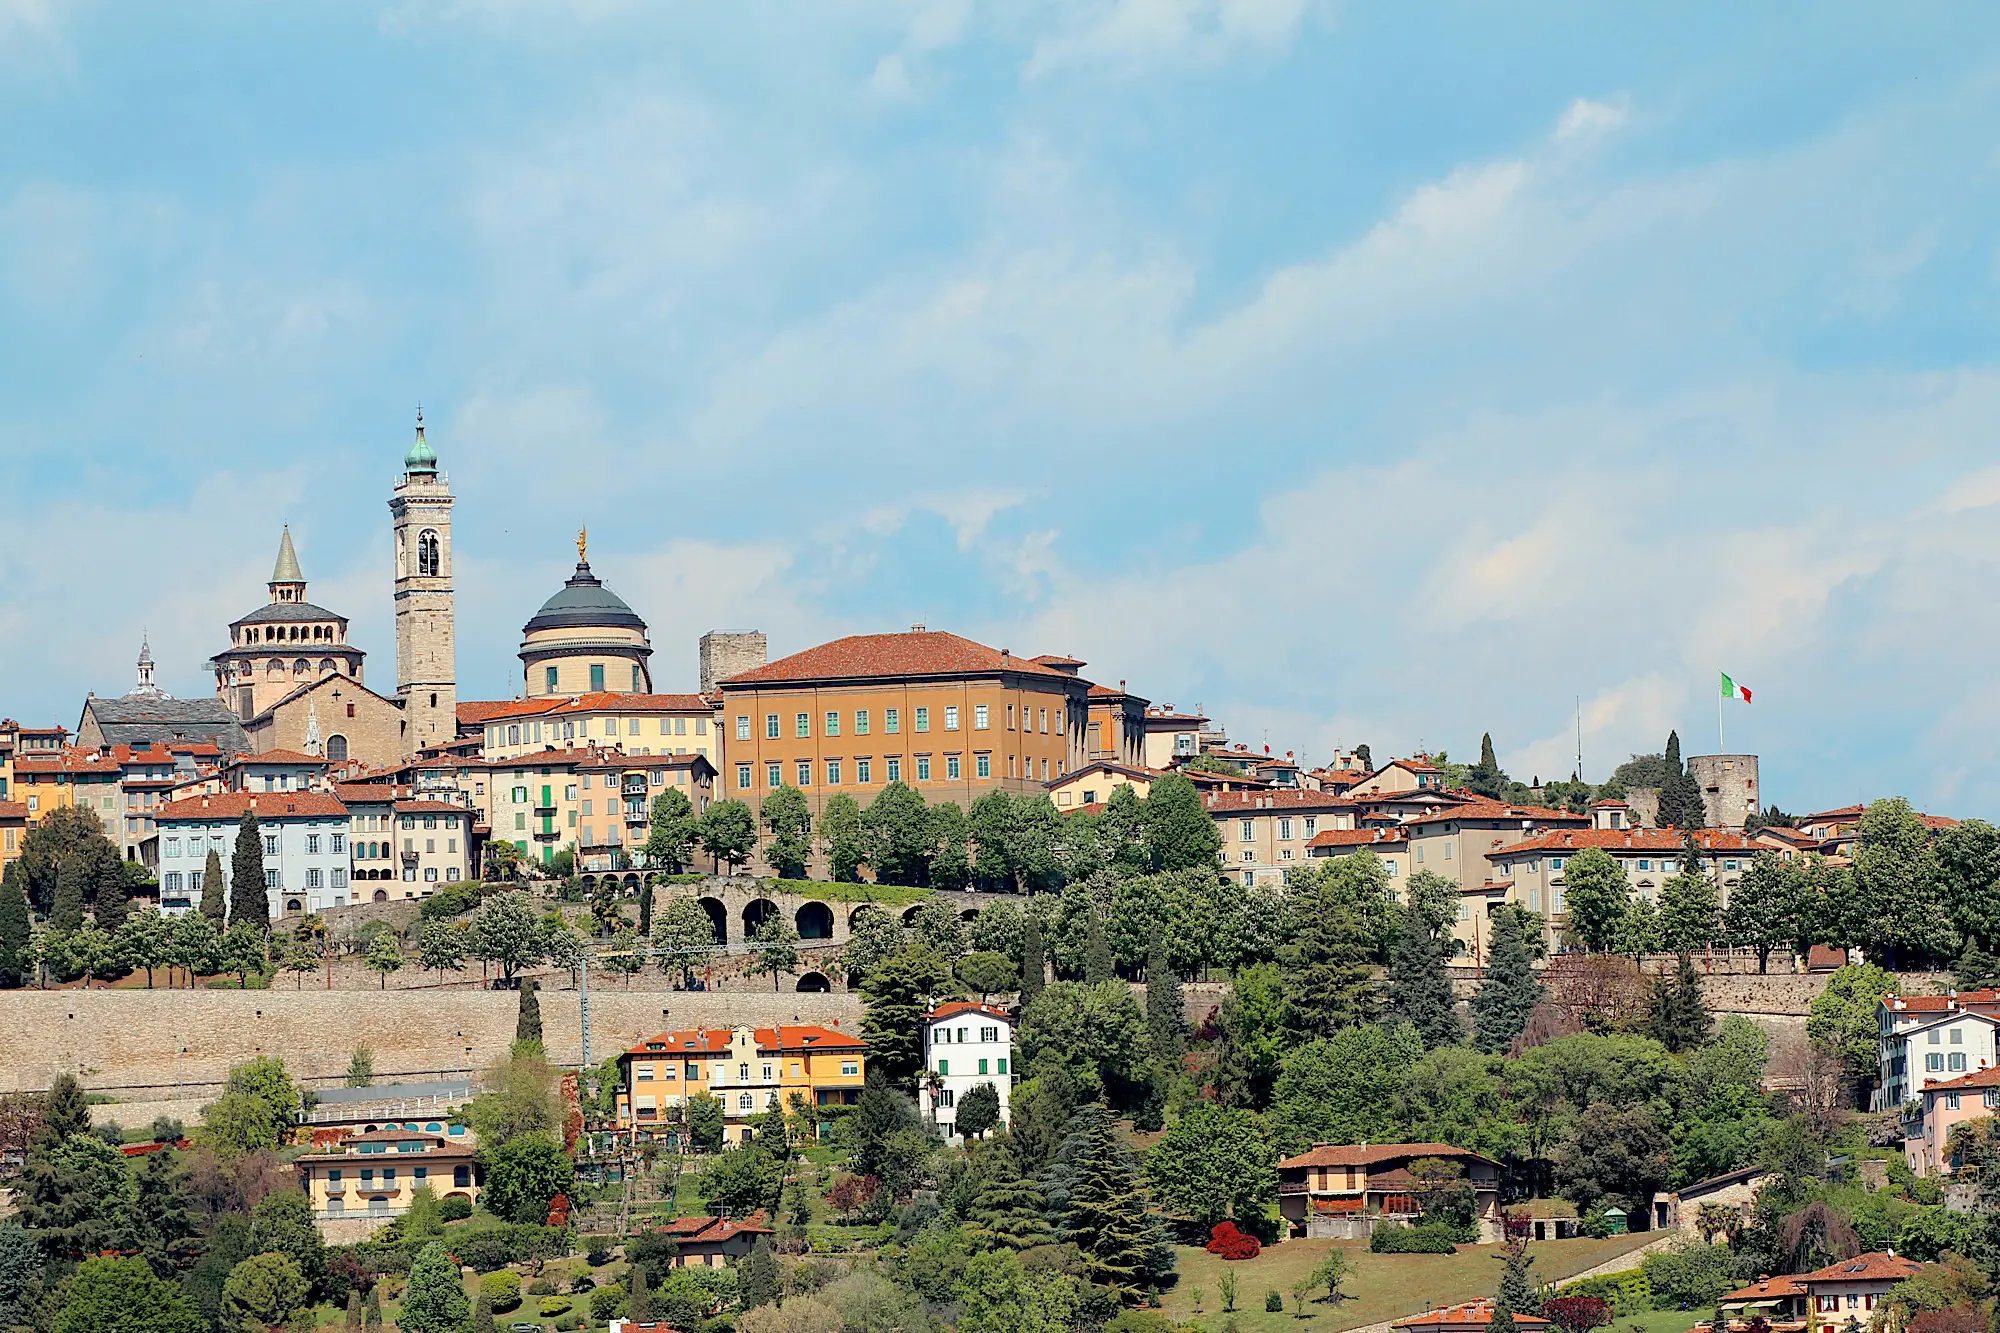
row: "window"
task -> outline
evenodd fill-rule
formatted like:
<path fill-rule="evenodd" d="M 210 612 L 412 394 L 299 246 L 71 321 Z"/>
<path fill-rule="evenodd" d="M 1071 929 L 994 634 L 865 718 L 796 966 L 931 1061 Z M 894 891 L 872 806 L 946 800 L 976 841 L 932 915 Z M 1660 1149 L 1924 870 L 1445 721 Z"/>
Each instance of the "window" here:
<path fill-rule="evenodd" d="M 655 1077 L 653 1065 L 635 1063 L 634 1068 L 637 1081 L 650 1081 Z"/>
<path fill-rule="evenodd" d="M 959 731 L 959 710 L 956 705 L 946 706 L 944 713 L 944 730 L 949 731 Z M 921 720 L 922 714 L 920 709 L 920 730 L 922 729 Z"/>
<path fill-rule="evenodd" d="M 1281 818 L 1278 822 L 1279 831 L 1278 836 L 1281 841 L 1288 841 L 1292 839 L 1293 833 L 1293 821 L 1289 818 Z"/>
<path fill-rule="evenodd" d="M 1735 860 L 1726 860 L 1724 863 L 1724 869 L 1728 871 L 1735 871 L 1739 869 L 1739 863 Z"/>
<path fill-rule="evenodd" d="M 330 851 L 334 854 L 345 854 L 345 834 L 336 832 L 331 835 L 331 842 Z"/>
<path fill-rule="evenodd" d="M 975 756 L 975 770 L 977 777 L 984 779 L 991 777 L 991 754 L 981 752 Z"/>
<path fill-rule="evenodd" d="M 886 780 L 891 783 L 899 782 L 901 778 L 901 761 L 899 757 L 891 757 L 886 760 Z"/>
<path fill-rule="evenodd" d="M 948 1060 L 944 1058 L 940 1058 L 937 1063 L 937 1073 L 941 1075 L 949 1075 Z"/>
<path fill-rule="evenodd" d="M 165 840 L 165 855 L 169 857 L 178 857 L 180 852 L 180 840 L 176 837 L 170 837 Z"/>
<path fill-rule="evenodd" d="M 887 708 L 885 712 L 885 733 L 890 734 L 898 734 L 900 726 L 900 710 L 895 708 Z"/>
<path fill-rule="evenodd" d="M 748 715 L 738 715 L 735 720 L 735 739 L 740 740 L 750 740 L 750 720 Z"/>
<path fill-rule="evenodd" d="M 753 1096 L 748 1093 L 739 1094 L 738 1102 L 739 1110 L 744 1111 L 750 1111 L 754 1109 L 754 1103 Z"/>
<path fill-rule="evenodd" d="M 860 709 L 855 712 L 854 729 L 854 734 L 862 736 L 870 734 L 870 718 L 869 711 L 865 709 Z"/>
<path fill-rule="evenodd" d="M 939 1092 L 939 1105 L 943 1108 L 952 1108 L 955 1104 L 955 1093 L 949 1089 L 944 1089 Z"/>
<path fill-rule="evenodd" d="M 957 780 L 961 778 L 961 758 L 957 755 L 949 755 L 946 759 L 947 776 L 948 780 Z"/>
<path fill-rule="evenodd" d="M 748 789 L 752 784 L 752 766 L 747 763 L 738 763 L 737 768 L 737 785 L 739 789 Z"/>
<path fill-rule="evenodd" d="M 871 781 L 871 763 L 869 759 L 864 758 L 856 760 L 856 780 L 859 785 L 868 785 Z"/>
<path fill-rule="evenodd" d="M 1239 840 L 1243 842 L 1253 841 L 1254 836 L 1254 822 L 1249 819 L 1241 819 L 1239 827 Z"/>
<path fill-rule="evenodd" d="M 280 871 L 274 868 L 265 870 L 265 883 L 267 890 L 274 890 L 280 888 Z"/>
<path fill-rule="evenodd" d="M 1925 1058 L 1925 1067 L 1927 1072 L 1942 1072 L 1944 1067 L 1944 1058 L 1942 1053 L 1928 1053 Z"/>
<path fill-rule="evenodd" d="M 1303 818 L 1303 834 L 1307 839 L 1316 835 L 1316 817 L 1312 816 L 1307 816 Z"/>
<path fill-rule="evenodd" d="M 779 716 L 774 713 L 767 715 L 765 733 L 767 739 L 776 739 L 780 736 L 779 723 Z"/>
<path fill-rule="evenodd" d="M 1951 1044 L 1956 1045 L 1963 1044 L 1963 1030 L 1955 1027 L 1949 1030 L 1949 1040 Z"/>
<path fill-rule="evenodd" d="M 797 785 L 802 788 L 811 784 L 811 764 L 809 760 L 800 760 L 796 762 Z"/>
<path fill-rule="evenodd" d="M 997 1061 L 997 1072 L 1001 1075 L 1006 1075 L 1009 1073 L 1007 1057 L 1000 1057 Z"/>
<path fill-rule="evenodd" d="M 978 1074 L 984 1075 L 989 1073 L 989 1063 L 988 1059 L 982 1058 L 977 1061 L 978 1066 L 977 1071 Z"/>
<path fill-rule="evenodd" d="M 916 776 L 918 781 L 929 781 L 931 774 L 931 764 L 929 756 L 918 756 L 916 760 L 917 771 Z"/>
<path fill-rule="evenodd" d="M 317 889 L 322 887 L 322 871 L 318 868 L 308 868 L 306 872 L 306 888 L 311 889 Z"/>
<path fill-rule="evenodd" d="M 177 894 L 181 891 L 182 883 L 182 873 L 177 871 L 169 871 L 164 877 L 164 891 L 171 894 Z"/>
<path fill-rule="evenodd" d="M 989 709 L 987 705 L 981 704 L 974 706 L 974 730 L 989 730 Z"/>
<path fill-rule="evenodd" d="M 1649 871 L 1651 867 L 1650 859 L 1644 858 L 1640 858 L 1637 863 L 1637 868 L 1641 871 Z"/>
<path fill-rule="evenodd" d="M 795 716 L 795 737 L 800 738 L 810 737 L 810 715 L 805 712 L 797 712 Z"/>
<path fill-rule="evenodd" d="M 824 735 L 830 737 L 836 737 L 840 735 L 840 714 L 835 711 L 828 711 L 825 715 L 825 722 Z"/>
<path fill-rule="evenodd" d="M 1954 1091 L 1946 1094 L 1945 1100 L 1947 1109 L 1956 1111 L 1960 1109 L 1960 1092 Z"/>
<path fill-rule="evenodd" d="M 1555 873 L 1559 872 L 1563 869 L 1564 859 L 1559 857 L 1551 857 L 1549 863 L 1549 868 L 1551 873 Z"/>
<path fill-rule="evenodd" d="M 993 1042 L 999 1040 L 999 1030 L 997 1026 L 982 1026 L 979 1031 L 979 1039 L 983 1042 Z"/>
<path fill-rule="evenodd" d="M 841 761 L 837 759 L 826 760 L 826 785 L 835 786 L 840 785 L 842 777 L 841 772 Z"/>
<path fill-rule="evenodd" d="M 781 764 L 777 762 L 770 762 L 766 765 L 767 786 L 773 788 L 781 786 L 782 782 Z"/>
<path fill-rule="evenodd" d="M 590 689 L 592 693 L 600 693 L 605 691 L 605 670 L 603 664 L 591 664 L 589 669 Z"/>
<path fill-rule="evenodd" d="M 631 689 L 633 693 L 641 693 L 643 689 L 643 680 L 641 668 L 638 664 L 633 664 L 631 671 Z"/>
<path fill-rule="evenodd" d="M 264 854 L 268 856 L 279 855 L 279 838 L 275 835 L 267 835 L 264 839 Z"/>
<path fill-rule="evenodd" d="M 841 1066 L 841 1072 L 843 1076 L 858 1076 L 859 1072 L 859 1065 L 858 1061 L 844 1061 Z"/>
<path fill-rule="evenodd" d="M 919 733 L 926 733 L 929 729 L 929 711 L 927 707 L 917 707 L 914 711 L 914 723 L 915 731 Z"/>
<path fill-rule="evenodd" d="M 1948 1070 L 1955 1072 L 1964 1071 L 1967 1067 L 1967 1059 L 1964 1052 L 1951 1052 L 1948 1057 Z"/>
<path fill-rule="evenodd" d="M 1243 850 L 1240 855 L 1240 861 L 1248 863 L 1253 860 L 1253 853 L 1248 850 Z"/>

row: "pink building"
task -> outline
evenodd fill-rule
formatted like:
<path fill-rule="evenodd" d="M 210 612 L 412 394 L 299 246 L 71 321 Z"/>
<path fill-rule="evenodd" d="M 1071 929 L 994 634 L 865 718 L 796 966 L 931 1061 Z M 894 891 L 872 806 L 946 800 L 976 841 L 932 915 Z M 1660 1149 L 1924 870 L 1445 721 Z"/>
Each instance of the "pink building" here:
<path fill-rule="evenodd" d="M 1954 1168 L 1948 1148 L 1952 1131 L 1959 1124 L 1993 1115 L 2000 1104 L 2000 1069 L 1988 1067 L 1948 1081 L 1927 1084 L 1921 1090 L 1921 1111 L 1917 1119 L 1906 1120 L 1905 1154 L 1912 1172 L 1919 1177 L 1949 1175 Z"/>

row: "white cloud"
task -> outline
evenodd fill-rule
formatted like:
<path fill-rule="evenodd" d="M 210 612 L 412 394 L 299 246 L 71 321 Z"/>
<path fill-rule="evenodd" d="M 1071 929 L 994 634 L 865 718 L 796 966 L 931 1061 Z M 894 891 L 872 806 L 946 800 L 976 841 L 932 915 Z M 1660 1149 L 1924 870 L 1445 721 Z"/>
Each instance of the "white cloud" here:
<path fill-rule="evenodd" d="M 1245 53 L 1272 54 L 1288 47 L 1297 34 L 1307 9 L 1306 0 L 1100 0 L 1077 7 L 1077 16 L 1059 32 L 1039 40 L 1025 66 L 1024 77 L 1033 80 L 1069 67 L 1090 67 L 1121 75 L 1139 74 L 1163 65 L 1212 65 Z"/>
<path fill-rule="evenodd" d="M 1629 110 L 1622 101 L 1608 102 L 1579 97 L 1568 106 L 1558 122 L 1554 136 L 1559 142 L 1599 138 L 1623 128 L 1629 117 Z"/>

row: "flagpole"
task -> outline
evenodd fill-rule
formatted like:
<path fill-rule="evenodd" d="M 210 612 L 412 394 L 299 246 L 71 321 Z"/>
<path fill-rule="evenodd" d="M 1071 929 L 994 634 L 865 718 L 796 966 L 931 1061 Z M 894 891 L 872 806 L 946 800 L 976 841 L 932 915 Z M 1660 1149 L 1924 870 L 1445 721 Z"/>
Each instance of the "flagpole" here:
<path fill-rule="evenodd" d="M 1724 737 L 1724 702 L 1720 685 L 1720 678 L 1722 674 L 1718 667 L 1718 690 L 1717 695 L 1718 705 L 1718 754 L 1727 753 L 1726 744 Z"/>

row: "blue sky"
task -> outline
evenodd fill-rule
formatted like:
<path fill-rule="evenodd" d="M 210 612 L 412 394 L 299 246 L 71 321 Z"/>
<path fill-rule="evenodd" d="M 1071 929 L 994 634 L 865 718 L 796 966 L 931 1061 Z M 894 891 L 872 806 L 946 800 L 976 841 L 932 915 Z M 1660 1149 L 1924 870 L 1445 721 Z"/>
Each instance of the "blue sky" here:
<path fill-rule="evenodd" d="M 0 554 L 0 713 L 74 723 L 83 691 L 122 692 L 143 627 L 173 692 L 201 694 L 226 622 L 261 602 L 281 522 L 291 522 L 314 599 L 350 616 L 378 688 L 393 688 L 386 499 L 419 400 L 458 495 L 459 672 L 465 697 L 514 693 L 519 626 L 567 574 L 576 526 L 589 523 L 594 567 L 652 623 L 661 685 L 691 688 L 701 630 L 762 627 L 776 652 L 922 620 L 1022 652 L 1069 651 L 1153 700 L 1202 705 L 1239 739 L 1320 758 L 1336 743 L 1470 752 L 1487 729 L 1517 777 L 1568 772 L 1580 697 L 1587 777 L 1680 727 L 1690 753 L 1714 747 L 1716 667 L 1758 691 L 1731 715 L 1730 746 L 1762 753 L 1767 795 L 1795 811 L 1898 791 L 1946 814 L 1994 813 L 1995 773 L 2000 380 L 2000 42 L 1983 7 L 1358 5 L 1286 0 L 678 5 L 618 0 L 156 5 L 0 0 L 0 484 L 11 499 Z"/>

